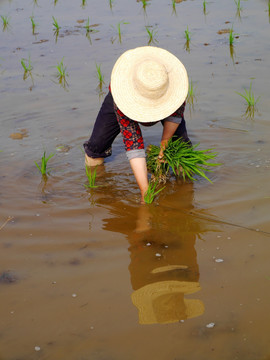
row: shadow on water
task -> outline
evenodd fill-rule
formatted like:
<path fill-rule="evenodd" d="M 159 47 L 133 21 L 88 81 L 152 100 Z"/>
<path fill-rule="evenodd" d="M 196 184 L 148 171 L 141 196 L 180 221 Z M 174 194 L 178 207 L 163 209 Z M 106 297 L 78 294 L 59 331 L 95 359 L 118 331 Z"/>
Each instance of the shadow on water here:
<path fill-rule="evenodd" d="M 131 300 L 138 310 L 139 324 L 171 323 L 200 316 L 204 313 L 204 303 L 194 295 L 190 299 L 185 296 L 198 293 L 201 289 L 199 282 L 199 267 L 197 261 L 197 255 L 195 247 L 196 240 L 201 238 L 203 233 L 211 231 L 209 224 L 202 220 L 176 210 L 169 210 L 161 206 L 156 206 L 152 204 L 138 207 L 126 206 L 124 211 L 119 207 L 110 207 L 110 213 L 113 217 L 104 220 L 103 229 L 112 232 L 118 232 L 126 235 L 129 243 L 130 262 L 129 267 L 130 279 L 133 290 Z M 184 185 L 185 191 L 181 196 L 180 206 L 185 206 L 185 210 L 193 210 L 193 184 Z"/>

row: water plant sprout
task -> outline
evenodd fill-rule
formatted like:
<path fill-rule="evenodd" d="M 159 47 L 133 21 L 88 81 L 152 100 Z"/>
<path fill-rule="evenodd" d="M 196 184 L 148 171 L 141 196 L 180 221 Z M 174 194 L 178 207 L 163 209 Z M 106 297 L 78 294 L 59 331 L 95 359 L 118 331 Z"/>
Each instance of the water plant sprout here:
<path fill-rule="evenodd" d="M 252 116 L 250 117 L 254 116 L 254 112 L 256 105 L 259 100 L 260 97 L 256 98 L 256 100 L 252 89 L 252 82 L 251 80 L 249 89 L 244 89 L 244 93 L 237 92 L 235 93 L 239 95 L 242 97 L 246 100 L 247 107 L 246 114 Z"/>
<path fill-rule="evenodd" d="M 206 13 L 206 5 L 209 3 L 205 0 L 203 0 L 203 11 L 205 15 Z"/>
<path fill-rule="evenodd" d="M 56 69 L 58 70 L 57 77 L 59 81 L 59 83 L 64 85 L 65 86 L 67 82 L 66 83 L 66 78 L 68 75 L 67 70 L 66 72 L 66 67 L 63 62 L 64 57 L 59 63 L 57 63 Z"/>
<path fill-rule="evenodd" d="M 147 6 L 149 5 L 148 0 L 141 0 L 143 9 L 145 11 Z"/>
<path fill-rule="evenodd" d="M 234 0 L 235 3 L 237 8 L 237 12 L 240 12 L 242 9 L 241 4 L 241 0 Z"/>
<path fill-rule="evenodd" d="M 86 33 L 94 32 L 94 29 L 91 29 L 91 27 L 89 17 L 88 18 L 86 24 L 84 26 L 85 30 L 86 28 Z"/>
<path fill-rule="evenodd" d="M 102 89 L 102 85 L 104 84 L 104 76 L 101 71 L 101 65 L 96 64 L 96 69 L 99 82 L 99 88 Z"/>
<path fill-rule="evenodd" d="M 188 94 L 187 98 L 187 102 L 191 105 L 193 105 L 195 97 L 195 88 L 193 82 L 192 78 L 191 80 L 190 78 L 189 85 Z"/>
<path fill-rule="evenodd" d="M 173 13 L 176 13 L 176 1 L 174 0 L 172 0 L 172 3 Z"/>
<path fill-rule="evenodd" d="M 58 23 L 58 22 L 54 16 L 52 16 L 53 21 L 53 25 L 55 32 L 59 32 L 60 28 L 61 28 Z"/>
<path fill-rule="evenodd" d="M 184 33 L 185 33 L 185 38 L 187 43 L 189 43 L 191 39 L 190 35 L 192 34 L 190 32 L 187 25 L 187 28 Z"/>
<path fill-rule="evenodd" d="M 99 186 L 95 185 L 96 177 L 96 172 L 97 168 L 92 169 L 86 165 L 85 164 L 85 169 L 88 181 L 88 184 L 84 184 L 85 187 L 88 188 L 96 188 Z"/>
<path fill-rule="evenodd" d="M 116 27 L 117 29 L 119 43 L 122 43 L 122 35 L 121 28 L 121 24 L 128 24 L 128 22 L 121 21 L 119 22 L 118 22 Z"/>
<path fill-rule="evenodd" d="M 156 37 L 157 31 L 154 30 L 156 29 L 150 29 L 150 26 L 146 26 L 146 30 L 148 34 L 149 38 L 148 39 L 148 45 L 150 45 L 152 43 L 156 43 L 158 42 L 155 37 Z"/>
<path fill-rule="evenodd" d="M 144 196 L 144 200 L 146 204 L 151 204 L 153 201 L 156 195 L 164 189 L 166 187 L 163 187 L 160 189 L 156 191 L 156 188 L 159 183 L 157 182 L 159 181 L 150 181 L 148 187 L 148 188 Z"/>
<path fill-rule="evenodd" d="M 176 177 L 182 176 L 184 181 L 188 180 L 195 181 L 194 174 L 202 177 L 210 182 L 213 182 L 206 176 L 205 172 L 210 171 L 210 167 L 221 165 L 220 164 L 208 162 L 217 156 L 217 152 L 212 152 L 212 149 L 202 150 L 196 150 L 198 144 L 193 146 L 181 140 L 181 138 L 174 141 L 171 139 L 168 143 L 166 148 L 163 153 L 163 157 L 162 162 L 157 159 L 160 151 L 160 147 L 155 145 L 149 145 L 147 153 L 147 165 L 148 169 L 152 174 L 152 178 L 160 183 L 162 182 L 166 182 L 171 170 Z"/>
<path fill-rule="evenodd" d="M 109 0 L 109 5 L 111 10 L 113 6 L 113 0 Z"/>
<path fill-rule="evenodd" d="M 185 44 L 185 46 L 184 46 L 187 51 L 189 52 L 190 50 L 190 46 L 191 34 L 188 28 L 188 25 L 187 28 L 184 32 L 186 41 Z"/>
<path fill-rule="evenodd" d="M 35 30 L 37 25 L 37 23 L 35 23 L 33 15 L 30 17 L 32 28 L 32 34 L 34 35 L 35 34 Z"/>
<path fill-rule="evenodd" d="M 86 0 L 82 0 L 81 8 L 82 7 L 83 9 L 86 5 Z"/>
<path fill-rule="evenodd" d="M 232 27 L 229 32 L 229 42 L 230 46 L 233 46 L 235 39 L 235 35 Z"/>
<path fill-rule="evenodd" d="M 10 19 L 10 17 L 3 15 L 1 15 L 2 22 L 3 26 L 3 31 L 7 29 L 9 25 Z"/>
<path fill-rule="evenodd" d="M 24 80 L 29 76 L 27 75 L 31 74 L 31 70 L 33 69 L 31 62 L 30 56 L 29 54 L 28 60 L 26 59 L 25 58 L 21 59 L 21 64 L 24 70 L 24 74 L 23 78 Z M 26 62 L 28 61 L 28 65 Z"/>
<path fill-rule="evenodd" d="M 241 2 L 241 0 L 234 0 L 234 1 L 236 5 L 237 10 L 236 11 L 236 16 L 240 18 L 242 9 Z"/>
<path fill-rule="evenodd" d="M 41 164 L 39 165 L 36 161 L 35 164 L 36 166 L 42 175 L 47 175 L 47 164 L 50 159 L 56 154 L 52 153 L 47 157 L 46 156 L 46 152 L 45 150 L 41 159 Z"/>

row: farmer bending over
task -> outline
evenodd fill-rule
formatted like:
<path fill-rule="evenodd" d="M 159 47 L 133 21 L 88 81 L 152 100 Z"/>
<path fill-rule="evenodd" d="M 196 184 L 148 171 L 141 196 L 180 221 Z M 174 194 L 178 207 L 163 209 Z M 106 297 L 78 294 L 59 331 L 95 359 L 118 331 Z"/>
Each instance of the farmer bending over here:
<path fill-rule="evenodd" d="M 126 51 L 117 60 L 112 71 L 109 92 L 106 96 L 97 117 L 90 139 L 84 143 L 85 155 L 85 162 L 87 166 L 94 166 L 102 164 L 105 158 L 112 154 L 112 144 L 117 135 L 121 132 L 127 155 L 129 161 L 141 193 L 141 203 L 144 203 L 144 195 L 148 188 L 148 181 L 145 150 L 140 125 L 151 126 L 161 121 L 163 128 L 161 140 L 161 148 L 158 158 L 162 162 L 163 152 L 169 139 L 181 137 L 186 142 L 190 142 L 187 134 L 184 117 L 185 101 L 188 91 L 188 78 L 186 70 L 182 63 L 171 53 L 161 48 L 146 46 Z"/>

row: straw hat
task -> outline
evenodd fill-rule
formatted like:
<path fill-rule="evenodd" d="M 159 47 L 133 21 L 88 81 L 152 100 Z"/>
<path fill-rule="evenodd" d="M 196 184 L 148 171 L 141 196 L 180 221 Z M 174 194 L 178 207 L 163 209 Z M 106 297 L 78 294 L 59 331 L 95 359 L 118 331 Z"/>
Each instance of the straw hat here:
<path fill-rule="evenodd" d="M 182 105 L 186 98 L 188 91 L 188 76 L 185 68 L 178 58 L 166 50 L 160 48 L 149 46 L 140 47 L 127 51 L 120 56 L 114 65 L 111 76 L 111 90 L 114 101 L 119 109 L 128 117 L 139 122 L 152 122 L 164 119 L 172 114 Z"/>
<path fill-rule="evenodd" d="M 198 299 L 185 299 L 183 295 L 195 293 L 201 289 L 199 283 L 195 282 L 190 282 L 170 280 L 168 281 L 164 281 L 148 284 L 137 290 L 132 293 L 131 297 L 133 304 L 137 307 L 139 314 L 139 323 L 142 324 L 171 323 L 186 319 L 197 317 L 204 313 L 204 305 L 202 301 Z"/>

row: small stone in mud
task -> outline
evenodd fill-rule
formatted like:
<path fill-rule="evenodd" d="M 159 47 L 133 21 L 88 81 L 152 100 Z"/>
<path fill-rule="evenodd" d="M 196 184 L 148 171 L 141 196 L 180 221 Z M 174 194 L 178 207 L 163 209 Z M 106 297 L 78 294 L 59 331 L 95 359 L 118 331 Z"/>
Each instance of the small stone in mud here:
<path fill-rule="evenodd" d="M 38 346 L 35 346 L 34 350 L 35 348 L 35 351 L 40 351 L 42 349 Z"/>
<path fill-rule="evenodd" d="M 72 296 L 74 298 L 78 297 L 77 296 L 77 294 L 73 293 Z"/>
<path fill-rule="evenodd" d="M 216 324 L 212 322 L 212 323 L 207 324 L 206 327 L 209 328 L 213 328 L 215 325 Z"/>
<path fill-rule="evenodd" d="M 4 283 L 6 284 L 13 283 L 17 281 L 17 279 L 14 274 L 11 273 L 7 271 L 3 271 L 5 272 L 0 273 L 0 283 Z"/>
<path fill-rule="evenodd" d="M 223 259 L 219 258 L 220 259 L 215 259 L 215 262 L 220 263 L 224 261 Z"/>

